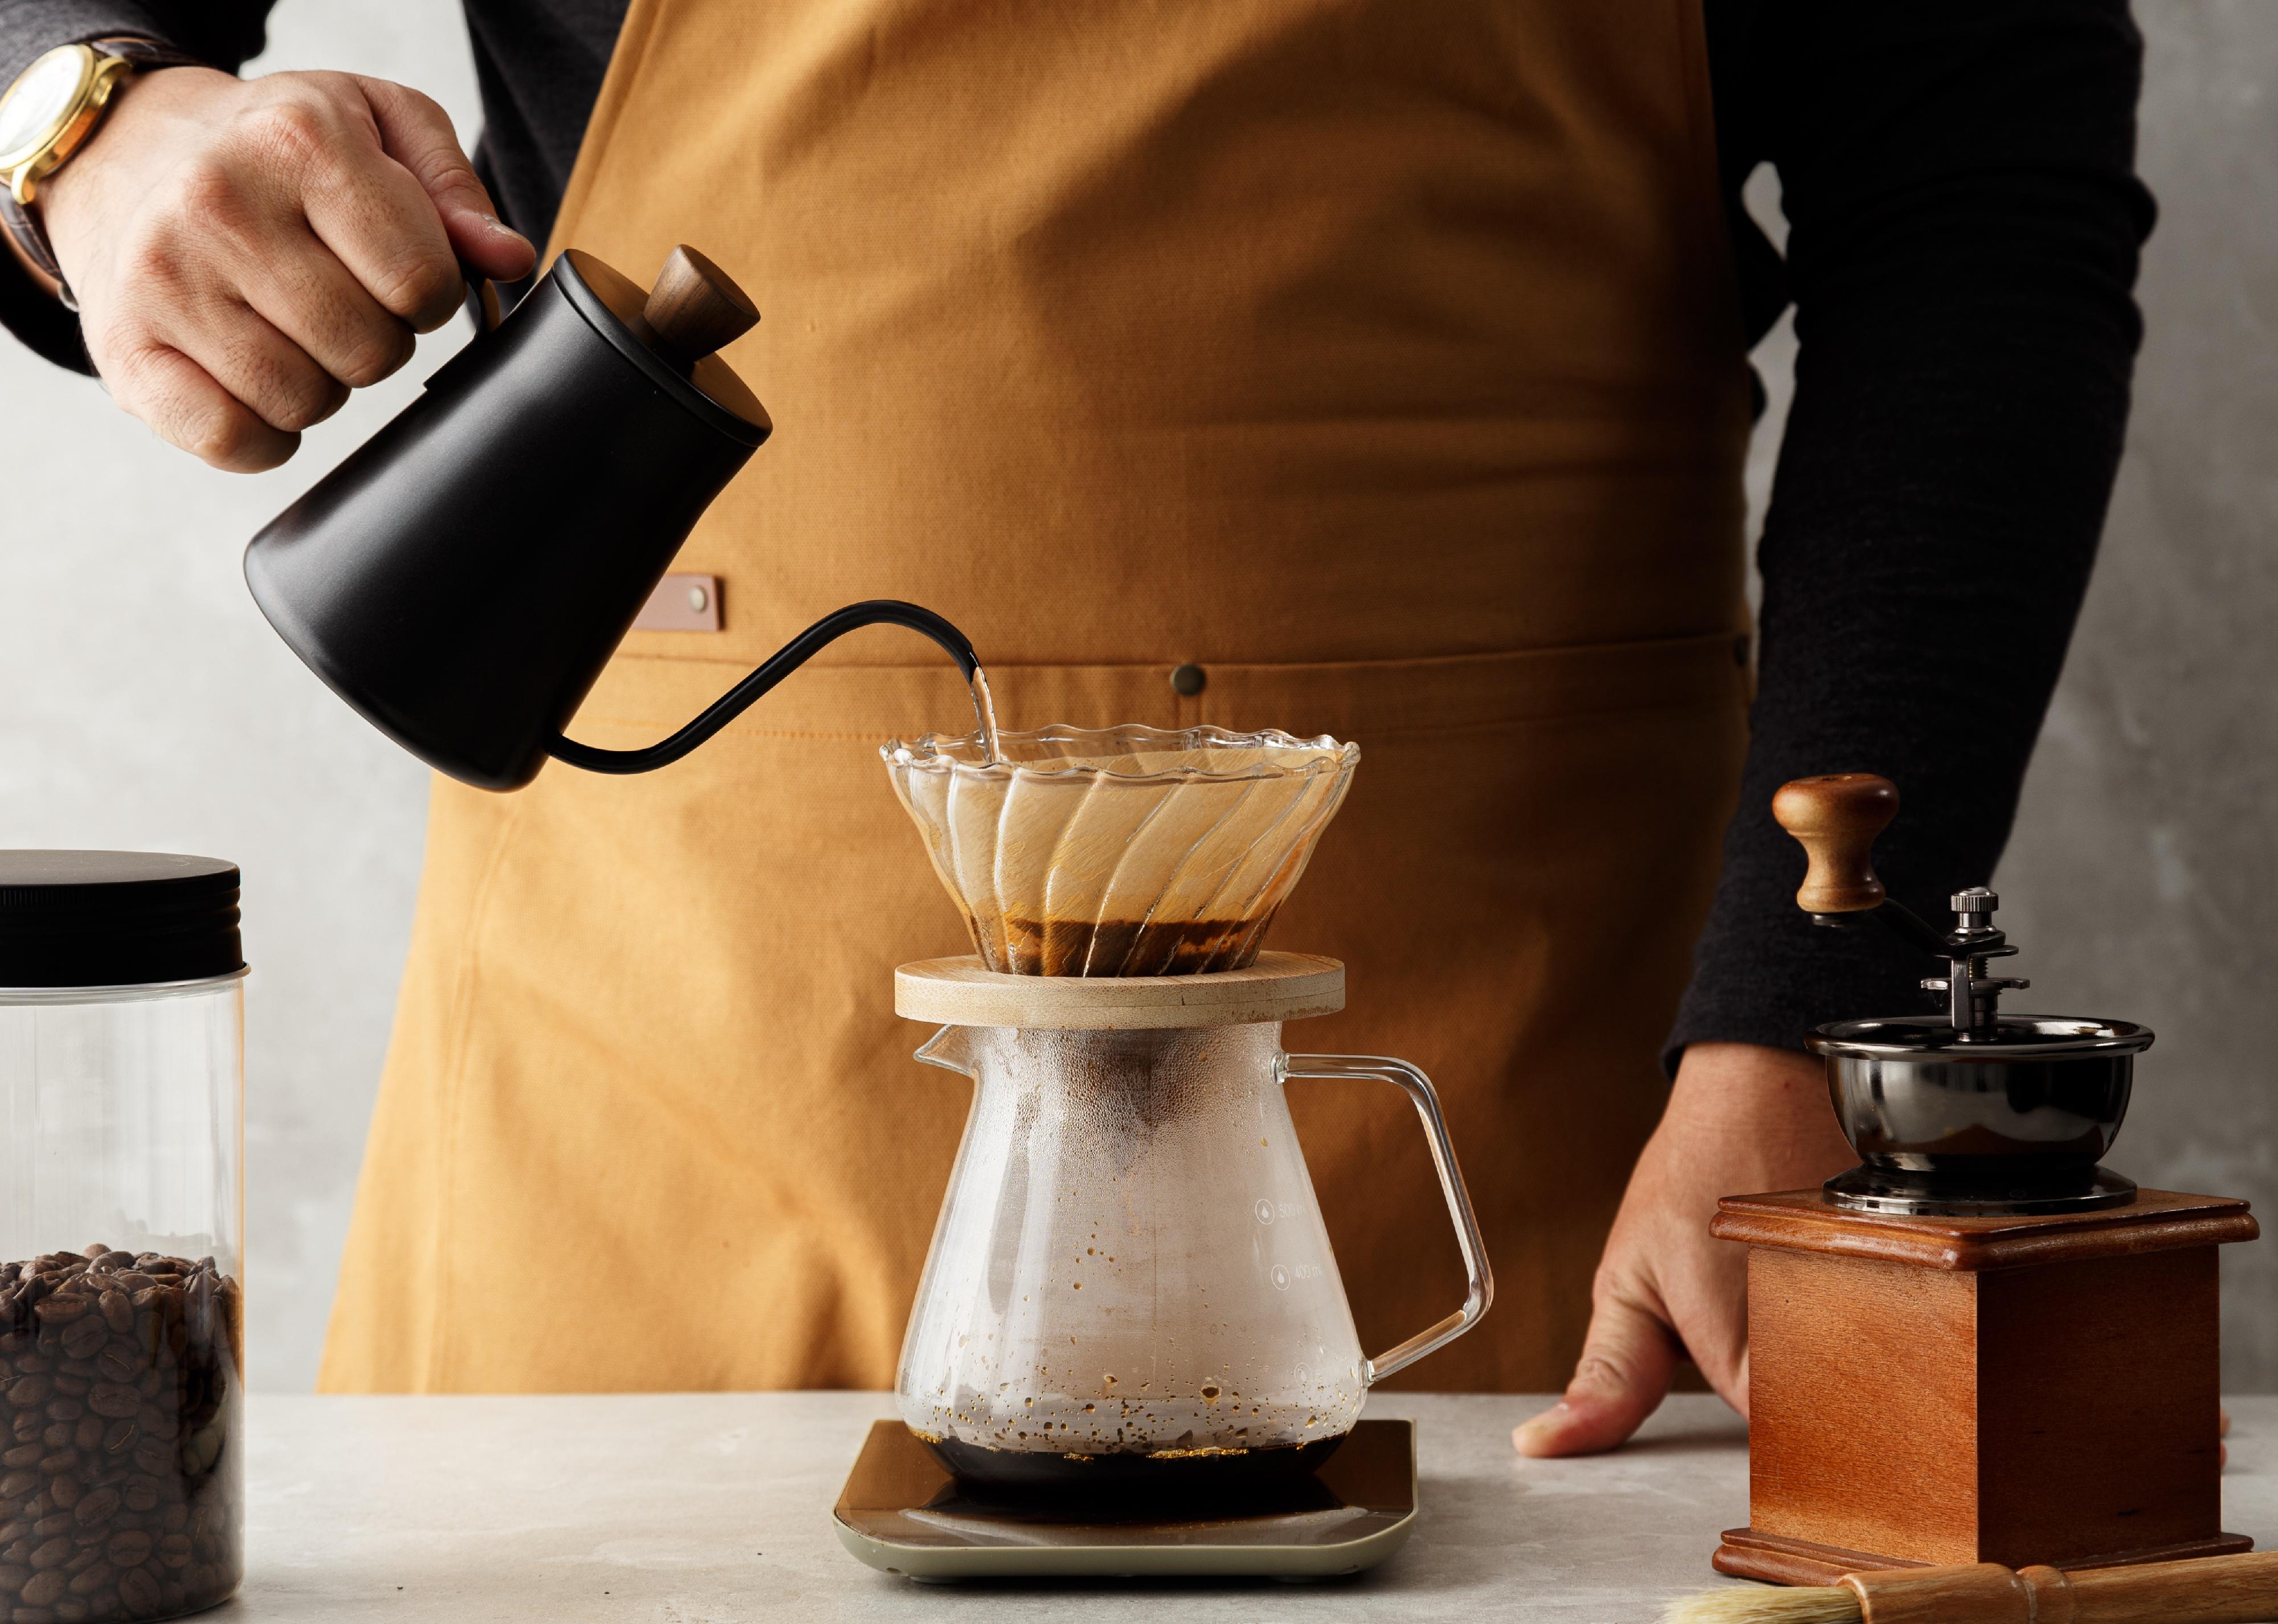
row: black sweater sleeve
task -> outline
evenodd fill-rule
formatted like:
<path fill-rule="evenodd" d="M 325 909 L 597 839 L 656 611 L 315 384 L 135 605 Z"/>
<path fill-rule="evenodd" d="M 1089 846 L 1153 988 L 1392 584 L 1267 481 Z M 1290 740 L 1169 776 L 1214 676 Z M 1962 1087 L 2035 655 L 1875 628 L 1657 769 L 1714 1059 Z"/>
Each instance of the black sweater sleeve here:
<path fill-rule="evenodd" d="M 0 0 L 0 90 L 11 84 L 34 58 L 57 46 L 111 36 L 132 36 L 154 40 L 231 72 L 262 50 L 269 0 Z M 77 318 L 35 283 L 4 245 L 0 245 L 0 324 L 50 362 L 91 374 L 94 370 L 81 342 Z"/>
<path fill-rule="evenodd" d="M 1948 892 L 1991 878 L 2085 589 L 2121 450 L 2140 322 L 2130 292 L 2153 209 L 2132 167 L 2142 43 L 2122 0 L 1931 0 L 1905 6 L 1771 0 L 1724 17 L 1717 88 L 1726 173 L 1742 178 L 1761 157 L 1778 166 L 1790 228 L 1787 272 L 1800 336 L 1795 393 L 1762 543 L 1761 674 L 1739 806 L 1727 833 L 1725 869 L 1669 1048 L 1711 1039 L 1794 1047 L 1809 1027 L 1830 1019 L 1928 1011 L 1918 979 L 1938 969 L 1880 931 L 1816 931 L 1793 901 L 1804 861 L 1767 810 L 1777 785 L 1803 774 L 1871 770 L 1900 785 L 1903 808 L 1877 849 L 1877 864 L 1893 894 L 1927 918 L 1940 918 Z"/>

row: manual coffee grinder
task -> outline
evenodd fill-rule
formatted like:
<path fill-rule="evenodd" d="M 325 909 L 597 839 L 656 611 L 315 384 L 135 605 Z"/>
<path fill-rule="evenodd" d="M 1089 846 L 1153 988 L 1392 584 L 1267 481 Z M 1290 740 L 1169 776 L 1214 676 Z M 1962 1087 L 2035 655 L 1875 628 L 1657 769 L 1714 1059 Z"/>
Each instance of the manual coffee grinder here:
<path fill-rule="evenodd" d="M 2259 1234 L 2244 1200 L 2143 1189 L 2098 1166 L 2128 1107 L 2134 1061 L 2153 1035 L 2129 1021 L 2004 1014 L 2000 996 L 2028 984 L 1990 970 L 2018 950 L 1992 923 L 1998 898 L 1980 885 L 1953 895 L 1954 928 L 1938 932 L 1886 896 L 1869 863 L 1871 845 L 1898 808 L 1896 788 L 1873 775 L 1846 774 L 1788 783 L 1772 809 L 1810 857 L 1798 903 L 1821 924 L 1886 926 L 1946 967 L 1921 984 L 1941 997 L 1941 1014 L 1832 1023 L 1812 1034 L 1837 1113 L 1862 1164 L 1816 1190 L 1724 1198 L 1711 1233 L 1748 1245 L 1751 1526 L 1726 1532 L 1713 1560 L 1721 1573 L 1782 1583 L 1823 1585 L 1850 1571 L 1966 1563 L 2085 1568 L 2236 1552 L 2251 1541 L 2221 1530 L 2217 1246 Z"/>

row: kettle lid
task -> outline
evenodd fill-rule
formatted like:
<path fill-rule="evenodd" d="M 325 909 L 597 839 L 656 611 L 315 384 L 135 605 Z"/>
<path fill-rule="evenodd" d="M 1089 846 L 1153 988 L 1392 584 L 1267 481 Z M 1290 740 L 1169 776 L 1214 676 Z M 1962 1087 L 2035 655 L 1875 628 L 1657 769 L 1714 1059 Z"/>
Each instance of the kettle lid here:
<path fill-rule="evenodd" d="M 772 433 L 771 418 L 748 387 L 715 351 L 756 324 L 760 313 L 741 289 L 705 257 L 683 245 L 668 257 L 654 289 L 646 290 L 592 254 L 574 249 L 563 250 L 551 273 L 565 296 L 602 338 L 699 418 L 731 439 L 756 448 Z"/>

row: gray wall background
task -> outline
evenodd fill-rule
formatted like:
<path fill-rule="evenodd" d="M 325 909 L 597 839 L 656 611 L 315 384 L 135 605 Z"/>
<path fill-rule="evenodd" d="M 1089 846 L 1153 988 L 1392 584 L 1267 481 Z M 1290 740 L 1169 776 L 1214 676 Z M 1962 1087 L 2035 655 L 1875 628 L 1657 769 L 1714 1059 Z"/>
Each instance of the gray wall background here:
<path fill-rule="evenodd" d="M 2278 10 L 2254 0 L 2137 0 L 2150 49 L 2141 165 L 2163 208 L 2139 293 L 2150 322 L 2129 442 L 2099 571 L 1998 883 L 2035 986 L 2028 1006 L 2129 1015 L 2158 1030 L 2119 1163 L 2148 1184 L 2244 1195 L 2278 1213 L 2278 1074 L 2265 1029 L 2278 986 L 2278 820 L 2270 811 L 2278 761 L 2278 561 L 2269 540 L 2278 523 Z M 224 854 L 245 867 L 248 946 L 248 1215 L 251 1374 L 257 1387 L 298 1390 L 312 1384 L 408 931 L 421 851 L 424 775 L 337 703 L 270 635 L 237 576 L 243 540 L 407 401 L 463 338 L 457 326 L 423 341 L 416 363 L 316 431 L 285 470 L 250 479 L 212 473 L 158 443 L 90 385 L 0 345 L 0 429 L 11 453 L 0 520 L 0 844 L 145 847 Z M 479 114 L 462 22 L 451 0 L 327 4 L 285 0 L 256 70 L 340 67 L 416 84 L 447 106 L 470 145 Z M 2226 1379 L 2234 1390 L 2278 1389 L 2278 1237 L 2226 1256 Z M 1750 492 L 1760 512 L 1788 395 L 1793 337 L 1785 322 L 1758 351 L 1774 402 L 1751 457 Z M 1768 218 L 1777 201 L 1767 173 L 1750 195 Z"/>

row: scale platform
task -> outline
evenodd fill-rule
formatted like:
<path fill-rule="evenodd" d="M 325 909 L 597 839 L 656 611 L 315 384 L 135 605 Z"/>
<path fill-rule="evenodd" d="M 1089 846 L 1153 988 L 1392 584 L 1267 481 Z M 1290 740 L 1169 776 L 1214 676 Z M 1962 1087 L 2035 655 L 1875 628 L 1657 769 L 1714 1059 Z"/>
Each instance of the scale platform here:
<path fill-rule="evenodd" d="M 898 1420 L 874 1423 L 833 1511 L 840 1543 L 858 1559 L 882 1571 L 928 1582 L 1011 1578 L 1266 1577 L 1286 1580 L 1325 1579 L 1357 1574 L 1387 1560 L 1409 1540 L 1417 1517 L 1415 1429 L 1410 1419 L 1365 1420 L 1307 1482 L 1307 1493 L 1250 1513 L 1177 1519 L 1152 1511 L 1013 1507 L 966 1497 L 952 1476 Z"/>

